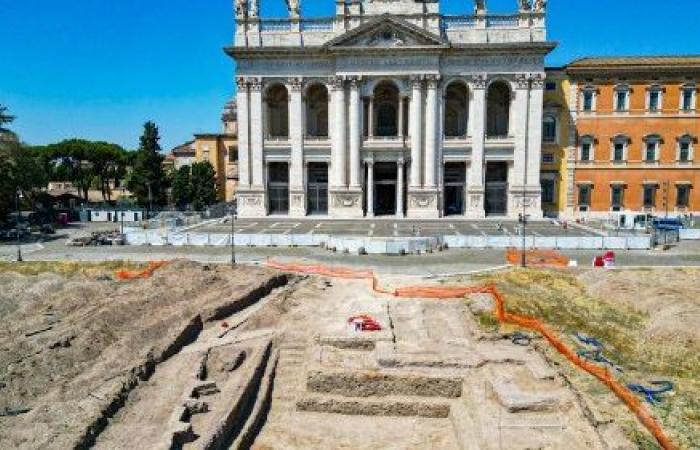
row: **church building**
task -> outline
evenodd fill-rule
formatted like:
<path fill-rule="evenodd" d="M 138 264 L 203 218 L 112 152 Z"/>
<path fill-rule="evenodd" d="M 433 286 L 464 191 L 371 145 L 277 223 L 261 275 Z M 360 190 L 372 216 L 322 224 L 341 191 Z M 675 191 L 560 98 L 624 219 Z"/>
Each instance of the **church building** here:
<path fill-rule="evenodd" d="M 336 16 L 325 18 L 301 18 L 299 0 L 288 0 L 288 17 L 279 20 L 259 17 L 259 0 L 236 0 L 236 41 L 226 51 L 237 63 L 237 81 L 239 182 L 237 196 L 240 218 L 324 216 L 335 219 L 357 219 L 383 216 L 428 219 L 447 217 L 483 218 L 491 215 L 515 218 L 524 211 L 532 218 L 542 218 L 541 170 L 545 73 L 545 56 L 556 47 L 546 39 L 546 0 L 515 0 L 512 14 L 490 14 L 484 0 L 475 0 L 473 14 L 454 16 L 441 15 L 439 0 L 336 0 Z"/>

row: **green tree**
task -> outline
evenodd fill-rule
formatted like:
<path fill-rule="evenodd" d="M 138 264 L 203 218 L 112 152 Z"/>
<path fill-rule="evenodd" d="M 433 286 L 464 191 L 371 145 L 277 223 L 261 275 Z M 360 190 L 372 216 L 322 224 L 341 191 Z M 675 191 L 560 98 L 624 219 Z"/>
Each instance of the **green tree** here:
<path fill-rule="evenodd" d="M 183 166 L 173 172 L 172 190 L 171 194 L 173 203 L 178 209 L 183 210 L 192 202 L 192 185 L 191 170 L 190 166 Z"/>
<path fill-rule="evenodd" d="M 160 153 L 161 149 L 159 143 L 160 139 L 158 129 L 155 123 L 149 121 L 144 126 L 144 132 L 140 139 L 140 146 L 134 158 L 133 168 L 129 178 L 129 190 L 133 193 L 137 200 L 138 204 L 145 207 L 160 206 L 166 204 L 166 194 L 167 182 L 165 174 L 162 167 L 163 157 Z"/>
<path fill-rule="evenodd" d="M 39 195 L 48 182 L 48 175 L 41 163 L 41 155 L 30 147 L 25 146 L 18 142 L 6 142 L 0 148 L 0 219 L 6 217 L 8 213 L 14 210 L 17 189 L 21 190 L 25 198 L 25 201 L 33 210 Z"/>
<path fill-rule="evenodd" d="M 195 210 L 199 211 L 213 204 L 217 201 L 217 191 L 216 174 L 212 165 L 207 161 L 194 163 L 191 170 L 192 188 L 192 205 Z"/>
<path fill-rule="evenodd" d="M 0 132 L 5 133 L 11 133 L 11 131 L 3 126 L 11 123 L 15 120 L 15 116 L 9 115 L 7 107 L 0 104 Z"/>
<path fill-rule="evenodd" d="M 89 159 L 94 149 L 94 143 L 86 140 L 78 139 L 71 139 L 46 146 L 47 157 L 56 163 L 56 173 L 60 175 L 61 179 L 54 181 L 71 181 L 80 192 L 85 201 L 89 200 L 89 191 L 96 178 L 96 174 L 93 165 Z"/>

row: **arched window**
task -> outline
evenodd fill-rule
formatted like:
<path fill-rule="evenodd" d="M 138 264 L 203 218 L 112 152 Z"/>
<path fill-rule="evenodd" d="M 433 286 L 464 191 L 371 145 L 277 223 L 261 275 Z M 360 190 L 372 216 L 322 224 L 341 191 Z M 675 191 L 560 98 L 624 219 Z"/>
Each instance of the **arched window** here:
<path fill-rule="evenodd" d="M 376 119 L 375 124 L 375 136 L 387 137 L 398 136 L 398 121 L 399 99 L 399 90 L 393 82 L 383 81 L 374 88 L 374 114 Z"/>
<path fill-rule="evenodd" d="M 557 119 L 555 115 L 551 114 L 546 114 L 543 119 L 543 141 L 547 143 L 553 143 L 557 141 Z"/>
<path fill-rule="evenodd" d="M 288 92 L 285 86 L 281 84 L 274 84 L 267 89 L 265 99 L 266 109 L 267 107 L 266 115 L 267 135 L 269 138 L 284 139 L 289 137 L 289 111 Z"/>
<path fill-rule="evenodd" d="M 321 84 L 314 84 L 306 91 L 306 135 L 309 137 L 328 137 L 328 128 L 329 98 L 328 91 L 325 85 Z"/>
<path fill-rule="evenodd" d="M 508 136 L 510 128 L 509 123 L 510 117 L 511 92 L 509 86 L 504 82 L 498 81 L 491 84 L 488 90 L 487 115 L 487 137 L 503 137 Z"/>
<path fill-rule="evenodd" d="M 448 86 L 445 92 L 445 136 L 448 138 L 463 138 L 467 136 L 468 132 L 468 111 L 469 97 L 468 90 L 465 84 L 461 82 L 455 81 Z"/>

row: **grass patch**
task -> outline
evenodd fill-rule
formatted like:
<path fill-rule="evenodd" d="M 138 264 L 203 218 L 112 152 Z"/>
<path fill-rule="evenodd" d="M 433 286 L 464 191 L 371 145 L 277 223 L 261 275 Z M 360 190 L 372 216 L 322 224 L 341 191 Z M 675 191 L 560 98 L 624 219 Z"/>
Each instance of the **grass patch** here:
<path fill-rule="evenodd" d="M 119 270 L 138 270 L 147 266 L 141 263 L 135 263 L 124 261 L 109 261 L 107 262 L 92 263 L 76 262 L 25 262 L 21 263 L 13 262 L 0 262 L 0 273 L 12 272 L 28 276 L 35 276 L 44 273 L 54 273 L 66 277 L 70 277 L 81 275 L 91 277 L 112 273 Z"/>
<path fill-rule="evenodd" d="M 476 276 L 477 284 L 495 284 L 506 297 L 506 307 L 509 312 L 540 318 L 559 332 L 562 338 L 575 348 L 577 344 L 571 335 L 579 331 L 603 341 L 607 347 L 604 354 L 626 370 L 620 377 L 621 382 L 648 384 L 649 380 L 667 379 L 676 383 L 676 390 L 660 404 L 651 408 L 676 444 L 684 448 L 696 448 L 700 440 L 700 345 L 656 340 L 646 332 L 650 320 L 649 316 L 610 298 L 599 298 L 588 295 L 585 288 L 573 273 L 553 270 L 515 270 L 504 273 Z M 567 367 L 573 381 L 579 380 L 577 387 L 595 400 L 599 398 L 604 409 L 611 409 L 614 404 L 619 404 L 606 389 L 601 390 L 599 384 L 589 376 L 577 370 L 562 358 L 562 367 Z M 617 413 L 611 413 L 623 427 L 631 440 L 641 448 L 656 448 L 655 442 L 647 433 L 643 432 L 631 413 L 615 408 Z M 478 317 L 480 324 L 490 330 L 493 324 L 485 318 Z M 647 272 L 639 276 L 650 276 Z"/>

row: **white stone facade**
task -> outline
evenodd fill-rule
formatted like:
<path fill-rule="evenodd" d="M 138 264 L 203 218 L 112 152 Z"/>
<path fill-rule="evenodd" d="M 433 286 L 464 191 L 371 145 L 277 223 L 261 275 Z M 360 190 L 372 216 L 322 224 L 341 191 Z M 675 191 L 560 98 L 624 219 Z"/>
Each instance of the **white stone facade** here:
<path fill-rule="evenodd" d="M 438 1 L 393 0 L 337 0 L 337 16 L 326 19 L 299 18 L 299 1 L 289 1 L 291 15 L 286 19 L 260 19 L 258 0 L 237 1 L 235 44 L 226 51 L 237 61 L 240 179 L 238 194 L 239 216 L 246 217 L 319 215 L 342 219 L 382 216 L 435 219 L 445 216 L 482 218 L 488 215 L 516 217 L 524 210 L 533 218 L 542 217 L 540 178 L 544 76 L 544 56 L 555 47 L 545 39 L 545 1 L 513 1 L 520 8 L 512 15 L 489 15 L 479 0 L 472 16 L 440 16 Z"/>

